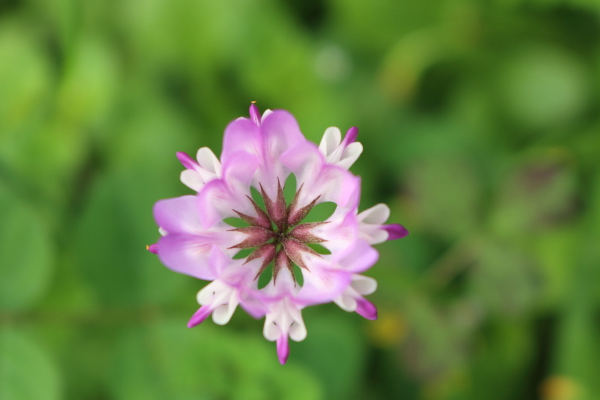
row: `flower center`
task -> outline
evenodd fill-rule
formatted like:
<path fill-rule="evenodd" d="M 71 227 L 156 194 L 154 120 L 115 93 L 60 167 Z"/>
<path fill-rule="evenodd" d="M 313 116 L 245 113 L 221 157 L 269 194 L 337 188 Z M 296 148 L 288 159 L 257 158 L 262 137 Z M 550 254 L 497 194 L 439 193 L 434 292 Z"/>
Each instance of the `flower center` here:
<path fill-rule="evenodd" d="M 256 279 L 262 274 L 273 261 L 273 277 L 274 283 L 281 268 L 287 268 L 296 282 L 293 270 L 294 264 L 303 269 L 309 271 L 303 259 L 303 252 L 322 257 L 308 245 L 326 242 L 325 240 L 313 234 L 312 229 L 328 222 L 300 223 L 315 205 L 320 196 L 311 201 L 308 205 L 301 206 L 297 203 L 303 186 L 300 186 L 289 206 L 286 203 L 280 182 L 279 181 L 276 200 L 271 199 L 260 184 L 260 193 L 264 201 L 265 211 L 249 196 L 247 196 L 254 208 L 256 216 L 251 216 L 232 210 L 244 221 L 250 225 L 246 227 L 237 228 L 230 230 L 244 233 L 248 236 L 241 242 L 229 248 L 244 249 L 254 249 L 247 257 L 245 264 L 258 258 L 262 258 L 262 264 L 255 278 Z"/>

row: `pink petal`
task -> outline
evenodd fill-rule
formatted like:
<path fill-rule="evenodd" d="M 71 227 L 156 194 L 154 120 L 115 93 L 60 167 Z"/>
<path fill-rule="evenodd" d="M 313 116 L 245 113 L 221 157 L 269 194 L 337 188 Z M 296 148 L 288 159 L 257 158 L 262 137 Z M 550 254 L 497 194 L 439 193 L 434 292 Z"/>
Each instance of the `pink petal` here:
<path fill-rule="evenodd" d="M 350 250 L 343 258 L 338 261 L 336 266 L 346 271 L 357 273 L 364 272 L 374 265 L 378 261 L 379 254 L 369 243 L 362 239 L 358 239 L 350 246 Z"/>
<path fill-rule="evenodd" d="M 223 174 L 224 180 L 232 190 L 238 189 L 239 187 L 248 189 L 254 177 L 255 172 L 262 162 L 258 156 L 246 151 L 241 151 L 232 154 L 232 159 L 223 163 Z M 244 197 L 242 193 L 236 193 L 236 197 Z"/>
<path fill-rule="evenodd" d="M 304 279 L 304 283 L 295 300 L 300 305 L 305 306 L 326 303 L 332 301 L 337 297 L 350 285 L 351 275 L 345 272 L 326 268 L 313 262 L 310 267 L 311 272 L 302 271 Z"/>
<path fill-rule="evenodd" d="M 343 208 L 354 207 L 360 192 L 360 179 L 343 168 L 333 165 L 326 164 L 323 155 L 313 143 L 308 142 L 298 145 L 281 155 L 281 162 L 289 168 L 296 176 L 298 187 L 304 185 L 298 199 L 299 208 L 305 206 L 319 196 L 318 203 L 330 201 Z"/>
<path fill-rule="evenodd" d="M 252 291 L 248 290 L 242 290 L 240 294 L 240 306 L 251 316 L 256 319 L 262 318 L 267 313 L 268 309 L 264 302 L 260 299 L 253 295 Z"/>
<path fill-rule="evenodd" d="M 332 252 L 343 255 L 352 249 L 352 244 L 356 241 L 359 236 L 359 228 L 356 216 L 354 210 L 350 209 L 345 212 L 341 209 L 337 209 L 335 213 L 328 219 L 328 223 L 313 229 L 314 234 L 319 237 L 327 241 L 321 244 Z"/>
<path fill-rule="evenodd" d="M 281 155 L 287 151 L 295 148 L 302 143 L 306 143 L 306 140 L 302 134 L 295 119 L 289 112 L 281 110 L 275 110 L 263 119 L 261 123 L 262 154 L 261 165 L 257 173 L 256 182 L 262 184 L 268 196 L 275 200 L 277 192 L 277 185 L 278 179 L 283 185 L 290 171 L 281 164 L 280 159 Z"/>
<path fill-rule="evenodd" d="M 158 243 L 158 255 L 161 261 L 169 268 L 177 272 L 195 277 L 204 280 L 211 280 L 216 278 L 215 272 L 208 262 L 213 247 L 215 242 L 214 238 L 199 235 L 179 234 L 170 234 L 161 238 Z"/>
<path fill-rule="evenodd" d="M 180 197 L 158 201 L 154 206 L 153 210 L 154 216 L 158 226 L 171 233 L 195 233 L 203 231 L 199 217 L 199 211 L 197 207 L 195 196 L 189 195 Z"/>
<path fill-rule="evenodd" d="M 199 213 L 199 218 L 203 226 L 207 228 L 211 227 L 218 222 L 227 217 L 237 217 L 236 211 L 249 215 L 254 215 L 254 209 L 252 204 L 246 196 L 250 196 L 250 182 L 259 163 L 258 158 L 247 153 L 243 152 L 236 154 L 234 158 L 225 164 L 223 168 L 224 178 L 211 181 L 202 189 L 197 198 L 197 202 Z"/>
<path fill-rule="evenodd" d="M 223 144 L 223 150 L 221 156 L 221 162 L 224 164 L 235 160 L 235 154 L 241 152 L 247 152 L 254 155 L 259 156 L 262 154 L 262 140 L 259 126 L 250 120 L 248 119 L 239 119 L 232 122 L 226 127 Z"/>

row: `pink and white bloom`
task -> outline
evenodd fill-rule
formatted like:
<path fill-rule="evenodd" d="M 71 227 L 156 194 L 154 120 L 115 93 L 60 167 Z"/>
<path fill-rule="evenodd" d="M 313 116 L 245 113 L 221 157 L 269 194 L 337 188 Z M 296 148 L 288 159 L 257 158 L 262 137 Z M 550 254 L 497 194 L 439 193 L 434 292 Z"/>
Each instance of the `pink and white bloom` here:
<path fill-rule="evenodd" d="M 340 130 L 332 127 L 327 129 L 319 147 L 306 140 L 293 116 L 285 110 L 266 111 L 262 116 L 253 103 L 250 108 L 250 118 L 239 118 L 227 125 L 220 161 L 209 148 L 200 148 L 195 160 L 184 153 L 176 154 L 186 169 L 181 174 L 181 181 L 197 194 L 158 201 L 154 207 L 154 216 L 161 234 L 159 241 L 148 247 L 169 269 L 211 282 L 196 295 L 200 308 L 190 319 L 188 327 L 196 326 L 211 315 L 215 324 L 227 324 L 238 305 L 255 318 L 265 317 L 264 335 L 267 340 L 276 342 L 279 361 L 284 365 L 289 355 L 288 338 L 300 342 L 308 335 L 301 311 L 307 306 L 335 302 L 344 310 L 357 313 L 368 319 L 377 319 L 377 308 L 364 297 L 374 292 L 377 285 L 375 280 L 362 274 L 376 263 L 379 254 L 371 245 L 406 236 L 409 232 L 399 224 L 385 224 L 390 212 L 387 206 L 380 204 L 358 214 L 360 179 L 347 170 L 361 155 L 363 148 L 356 140 L 358 128 L 350 128 L 343 139 Z M 333 202 L 336 206 L 334 213 L 322 222 L 303 222 L 313 207 L 322 202 Z M 296 179 L 295 195 L 287 202 L 283 190 L 286 180 L 292 173 Z M 269 284 L 259 288 L 258 279 L 270 265 L 271 271 Z M 244 227 L 235 227 L 229 224 L 231 218 L 242 220 Z M 242 250 L 249 252 L 245 258 L 235 257 Z M 253 198 L 252 188 L 261 195 Z M 295 280 L 301 273 L 302 283 Z"/>

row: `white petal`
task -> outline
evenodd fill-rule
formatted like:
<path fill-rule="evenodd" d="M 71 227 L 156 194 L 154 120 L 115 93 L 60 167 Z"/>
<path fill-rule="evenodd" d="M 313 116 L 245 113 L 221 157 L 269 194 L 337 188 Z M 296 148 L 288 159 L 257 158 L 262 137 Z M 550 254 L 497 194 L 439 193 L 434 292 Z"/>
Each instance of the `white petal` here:
<path fill-rule="evenodd" d="M 218 159 L 209 147 L 203 147 L 198 150 L 197 155 L 197 160 L 200 166 L 204 169 L 215 174 L 218 177 L 220 177 L 222 172 L 222 168 L 221 164 Z"/>
<path fill-rule="evenodd" d="M 281 332 L 279 328 L 274 322 L 272 318 L 267 317 L 265 321 L 263 332 L 264 337 L 269 341 L 275 341 L 281 334 Z"/>
<path fill-rule="evenodd" d="M 263 120 L 269 115 L 273 113 L 273 111 L 269 109 L 266 109 L 263 113 L 261 120 L 261 121 Z"/>
<path fill-rule="evenodd" d="M 166 236 L 168 233 L 164 228 L 160 227 L 158 229 L 160 235 L 162 236 Z"/>
<path fill-rule="evenodd" d="M 360 213 L 358 216 L 359 221 L 368 224 L 382 224 L 386 222 L 390 214 L 390 210 L 388 206 L 382 203 L 374 206 Z"/>
<path fill-rule="evenodd" d="M 299 320 L 301 321 L 294 321 L 290 327 L 290 331 L 289 334 L 291 339 L 297 342 L 305 339 L 307 335 L 307 331 L 304 323 L 302 319 Z"/>
<path fill-rule="evenodd" d="M 367 295 L 371 294 L 376 291 L 377 287 L 377 281 L 373 278 L 361 275 L 356 274 L 352 276 L 352 281 L 351 285 L 359 294 L 363 295 Z"/>
<path fill-rule="evenodd" d="M 319 150 L 327 157 L 336 150 L 339 146 L 341 142 L 341 131 L 336 127 L 328 127 L 325 132 L 319 146 Z"/>
<path fill-rule="evenodd" d="M 305 339 L 307 334 L 306 328 L 301 315 L 300 309 L 288 298 L 285 298 L 272 306 L 271 311 L 267 314 L 263 331 L 265 338 L 270 341 L 274 341 L 283 335 L 288 335 L 293 341 L 300 341 Z"/>
<path fill-rule="evenodd" d="M 376 229 L 371 232 L 367 235 L 366 240 L 371 244 L 377 244 L 382 243 L 388 240 L 389 234 L 386 230 L 382 229 Z M 361 232 L 362 234 L 362 230 L 361 228 Z"/>
<path fill-rule="evenodd" d="M 345 311 L 349 312 L 353 312 L 356 310 L 357 304 L 357 303 L 354 297 L 349 295 L 343 294 L 333 300 L 340 308 L 341 308 Z"/>
<path fill-rule="evenodd" d="M 198 292 L 196 296 L 197 302 L 201 305 L 210 304 L 213 299 L 215 295 L 215 291 L 213 290 L 212 283 L 211 283 Z"/>
<path fill-rule="evenodd" d="M 352 166 L 363 152 L 363 148 L 362 144 L 358 142 L 354 142 L 349 145 L 344 149 L 340 161 L 336 164 L 348 170 Z"/>
<path fill-rule="evenodd" d="M 230 297 L 229 303 L 218 306 L 214 310 L 212 316 L 214 322 L 219 325 L 224 325 L 229 322 L 238 304 L 237 294 L 233 292 Z"/>
<path fill-rule="evenodd" d="M 182 183 L 193 190 L 197 192 L 201 190 L 204 185 L 200 176 L 196 171 L 187 169 L 182 171 L 180 175 L 180 179 Z"/>
<path fill-rule="evenodd" d="M 218 298 L 223 296 L 223 293 L 226 293 L 226 297 L 230 296 L 228 292 L 232 289 L 227 285 L 218 280 L 214 280 L 198 292 L 196 297 L 199 304 L 202 305 L 210 304 L 212 302 L 218 300 Z"/>

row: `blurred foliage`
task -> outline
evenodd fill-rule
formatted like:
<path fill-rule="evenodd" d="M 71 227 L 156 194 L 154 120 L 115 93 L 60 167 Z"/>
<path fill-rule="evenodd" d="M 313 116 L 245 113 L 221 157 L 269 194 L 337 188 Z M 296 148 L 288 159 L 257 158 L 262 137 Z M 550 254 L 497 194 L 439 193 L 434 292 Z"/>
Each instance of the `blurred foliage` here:
<path fill-rule="evenodd" d="M 0 399 L 276 399 L 593 400 L 600 397 L 600 166 L 600 3 L 594 0 L 370 0 L 125 0 L 119 1 L 1 0 L 0 9 Z M 365 151 L 352 170 L 363 178 L 363 209 L 379 201 L 391 204 L 393 221 L 404 223 L 412 233 L 405 239 L 380 245 L 380 262 L 368 273 L 379 281 L 379 289 L 371 298 L 380 308 L 380 319 L 372 323 L 328 305 L 304 310 L 309 336 L 303 343 L 292 343 L 290 362 L 284 368 L 278 365 L 274 345 L 262 339 L 262 324 L 239 311 L 226 328 L 205 324 L 191 331 L 184 326 L 196 308 L 194 295 L 204 283 L 170 272 L 143 248 L 158 236 L 150 211 L 155 200 L 189 193 L 179 182 L 176 150 L 192 153 L 202 145 L 219 152 L 223 129 L 230 120 L 246 113 L 251 99 L 264 108 L 286 108 L 296 116 L 306 136 L 317 142 L 327 126 L 358 126 Z"/>

